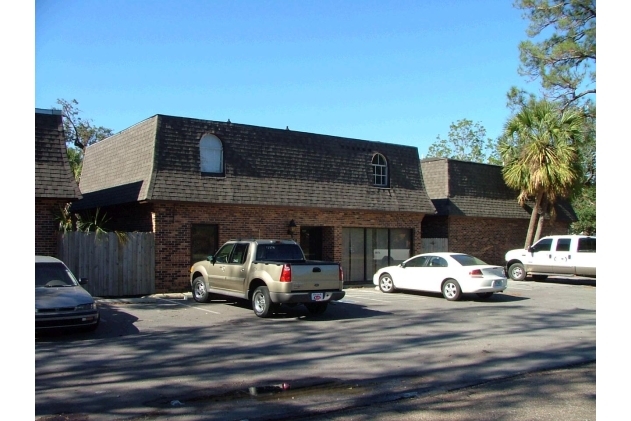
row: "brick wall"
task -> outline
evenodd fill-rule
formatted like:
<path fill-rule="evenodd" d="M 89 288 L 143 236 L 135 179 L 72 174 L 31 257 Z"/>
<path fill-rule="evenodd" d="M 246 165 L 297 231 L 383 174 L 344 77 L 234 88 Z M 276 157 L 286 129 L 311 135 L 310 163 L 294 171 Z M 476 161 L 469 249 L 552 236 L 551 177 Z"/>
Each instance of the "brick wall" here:
<path fill-rule="evenodd" d="M 155 286 L 157 293 L 189 291 L 190 287 L 189 277 L 191 229 L 192 224 L 216 224 L 219 228 L 219 244 L 234 238 L 290 239 L 287 229 L 292 218 L 298 226 L 294 238 L 299 243 L 300 226 L 323 226 L 323 260 L 342 262 L 342 229 L 351 227 L 374 228 L 412 228 L 414 233 L 414 254 L 420 253 L 421 241 L 421 222 L 425 223 L 424 214 L 365 212 L 350 210 L 331 210 L 254 206 L 214 205 L 189 203 L 157 202 L 158 203 L 107 208 L 106 212 L 116 230 L 155 232 L 156 267 Z M 491 264 L 503 265 L 506 250 L 523 247 L 529 220 L 523 219 L 479 218 L 450 216 L 441 222 L 448 232 L 450 251 L 470 253 Z M 568 223 L 556 223 L 552 225 L 546 220 L 543 235 L 568 233 Z M 432 237 L 424 232 L 423 237 Z"/>
<path fill-rule="evenodd" d="M 505 253 L 509 250 L 523 247 L 525 241 L 529 223 L 528 219 L 509 219 L 487 218 L 459 217 L 450 216 L 449 221 L 449 251 L 472 254 L 490 264 L 503 265 Z M 568 234 L 569 223 L 556 222 L 551 225 L 550 221 L 545 221 L 541 236 L 556 234 Z"/>
<path fill-rule="evenodd" d="M 420 225 L 423 214 L 397 213 L 377 213 L 350 211 L 326 211 L 311 209 L 192 204 L 188 203 L 155 203 L 154 207 L 156 260 L 156 277 L 155 282 L 156 292 L 171 292 L 188 291 L 190 287 L 190 236 L 192 224 L 217 224 L 219 228 L 219 244 L 235 238 L 290 239 L 287 229 L 289 221 L 293 218 L 298 226 L 294 239 L 299 242 L 300 225 L 323 226 L 323 259 L 340 262 L 342 255 L 342 227 L 414 228 L 415 254 L 420 252 Z"/>
<path fill-rule="evenodd" d="M 67 199 L 53 199 L 35 198 L 35 255 L 44 255 L 58 257 L 58 244 L 60 232 L 58 231 L 59 224 L 55 219 L 54 214 L 62 209 L 68 201 Z"/>

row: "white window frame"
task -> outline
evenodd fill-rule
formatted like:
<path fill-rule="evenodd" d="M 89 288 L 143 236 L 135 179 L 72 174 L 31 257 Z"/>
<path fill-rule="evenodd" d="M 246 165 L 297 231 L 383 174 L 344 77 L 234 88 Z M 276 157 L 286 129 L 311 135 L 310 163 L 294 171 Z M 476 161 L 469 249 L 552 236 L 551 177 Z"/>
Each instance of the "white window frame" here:
<path fill-rule="evenodd" d="M 384 155 L 377 153 L 372 157 L 371 163 L 373 178 L 373 182 L 375 186 L 380 187 L 388 187 L 389 183 L 388 174 L 388 162 Z"/>
<path fill-rule="evenodd" d="M 210 134 L 204 134 L 200 140 L 199 146 L 200 152 L 200 170 L 202 173 L 223 174 L 224 170 L 223 149 L 223 145 L 220 139 L 214 135 Z"/>

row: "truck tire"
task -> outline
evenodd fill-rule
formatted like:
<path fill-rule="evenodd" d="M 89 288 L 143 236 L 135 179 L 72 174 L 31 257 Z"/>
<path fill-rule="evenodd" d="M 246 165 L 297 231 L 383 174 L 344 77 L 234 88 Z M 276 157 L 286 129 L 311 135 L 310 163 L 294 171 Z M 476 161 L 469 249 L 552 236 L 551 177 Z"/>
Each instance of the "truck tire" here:
<path fill-rule="evenodd" d="M 210 295 L 207 288 L 203 276 L 198 276 L 200 277 L 195 278 L 193 282 L 192 289 L 193 297 L 196 302 L 206 303 L 210 301 Z"/>
<path fill-rule="evenodd" d="M 252 295 L 252 307 L 254 312 L 258 317 L 265 318 L 270 316 L 272 312 L 273 305 L 270 298 L 268 286 L 261 286 L 256 289 Z"/>
<path fill-rule="evenodd" d="M 509 268 L 508 273 L 509 277 L 513 280 L 518 281 L 523 281 L 526 277 L 526 272 L 523 265 L 520 263 L 513 263 Z"/>
<path fill-rule="evenodd" d="M 319 315 L 324 313 L 326 310 L 328 306 L 328 302 L 325 302 L 321 303 L 306 303 L 305 306 L 310 313 L 315 315 Z"/>

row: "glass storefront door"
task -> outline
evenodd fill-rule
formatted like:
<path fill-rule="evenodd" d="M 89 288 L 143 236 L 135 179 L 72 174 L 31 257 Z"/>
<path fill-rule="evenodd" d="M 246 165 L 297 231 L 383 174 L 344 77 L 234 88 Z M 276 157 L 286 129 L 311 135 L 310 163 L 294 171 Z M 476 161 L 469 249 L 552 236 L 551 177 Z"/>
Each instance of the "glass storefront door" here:
<path fill-rule="evenodd" d="M 412 256 L 412 247 L 413 229 L 364 228 L 342 228 L 342 264 L 345 275 L 345 280 L 352 282 L 370 282 L 374 273 L 379 269 L 383 267 L 400 263 Z"/>
<path fill-rule="evenodd" d="M 370 278 L 377 270 L 383 267 L 388 266 L 389 262 L 388 229 L 366 229 L 367 241 L 366 275 Z"/>
<path fill-rule="evenodd" d="M 364 228 L 343 228 L 342 257 L 342 265 L 344 272 L 345 280 L 352 281 L 365 281 L 365 276 L 364 264 L 365 260 L 365 253 Z"/>

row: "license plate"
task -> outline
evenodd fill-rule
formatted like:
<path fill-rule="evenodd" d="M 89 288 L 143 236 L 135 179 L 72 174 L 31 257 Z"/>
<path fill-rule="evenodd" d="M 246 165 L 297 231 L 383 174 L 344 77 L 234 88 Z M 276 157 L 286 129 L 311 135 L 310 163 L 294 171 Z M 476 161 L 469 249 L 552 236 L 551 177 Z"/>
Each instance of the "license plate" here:
<path fill-rule="evenodd" d="M 311 295 L 311 299 L 314 301 L 322 301 L 324 297 L 324 293 L 312 293 Z"/>

